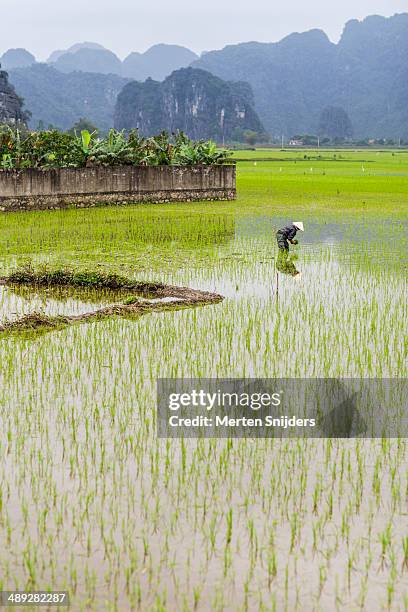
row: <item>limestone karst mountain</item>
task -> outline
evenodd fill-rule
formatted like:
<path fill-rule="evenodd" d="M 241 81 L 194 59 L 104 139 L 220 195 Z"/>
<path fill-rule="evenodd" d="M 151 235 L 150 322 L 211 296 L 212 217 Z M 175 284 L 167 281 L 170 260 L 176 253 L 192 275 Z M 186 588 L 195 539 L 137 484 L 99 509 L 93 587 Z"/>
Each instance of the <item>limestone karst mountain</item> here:
<path fill-rule="evenodd" d="M 23 100 L 16 92 L 13 86 L 9 83 L 8 74 L 6 71 L 2 70 L 0 64 L 0 124 L 16 124 L 17 122 L 21 122 L 25 123 L 29 117 L 29 113 L 23 109 Z"/>
<path fill-rule="evenodd" d="M 170 132 L 181 130 L 193 139 L 210 138 L 218 141 L 231 140 L 235 129 L 263 132 L 263 127 L 253 107 L 252 89 L 245 83 L 224 81 L 201 69 L 185 68 L 174 72 L 162 82 L 149 79 L 144 83 L 130 82 L 119 95 L 115 110 L 115 126 L 119 129 L 137 128 L 142 135 L 150 136 L 164 129 Z"/>

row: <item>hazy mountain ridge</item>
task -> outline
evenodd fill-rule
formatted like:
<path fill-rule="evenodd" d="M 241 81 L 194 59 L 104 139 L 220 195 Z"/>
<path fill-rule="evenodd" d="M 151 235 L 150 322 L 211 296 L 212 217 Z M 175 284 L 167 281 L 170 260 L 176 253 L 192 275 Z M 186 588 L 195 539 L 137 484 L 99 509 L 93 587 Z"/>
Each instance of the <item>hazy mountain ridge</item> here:
<path fill-rule="evenodd" d="M 60 55 L 56 61 L 49 65 L 62 72 L 67 73 L 80 71 L 81 72 L 89 72 L 101 74 L 113 74 L 121 76 L 122 70 L 122 63 L 118 57 L 112 52 L 106 49 L 93 49 L 85 47 L 80 49 L 73 53 L 71 52 Z"/>
<path fill-rule="evenodd" d="M 115 128 L 120 129 L 128 129 L 137 128 L 144 136 L 150 136 L 165 129 L 171 133 L 181 129 L 193 139 L 211 138 L 220 142 L 231 139 L 235 129 L 263 132 L 263 127 L 253 107 L 252 91 L 246 83 L 226 82 L 203 70 L 190 68 L 184 68 L 174 72 L 162 82 L 148 80 L 144 83 L 132 82 L 126 85 L 118 97 L 115 112 Z"/>
<path fill-rule="evenodd" d="M 116 75 L 108 75 L 80 72 L 76 72 L 65 74 L 46 64 L 36 64 L 27 68 L 19 68 L 9 72 L 10 80 L 18 92 L 25 100 L 25 105 L 32 114 L 30 126 L 35 129 L 41 122 L 46 129 L 50 124 L 61 129 L 69 129 L 80 117 L 85 117 L 101 129 L 106 130 L 112 127 L 115 103 L 118 94 L 129 80 Z"/>
<path fill-rule="evenodd" d="M 116 54 L 97 43 L 86 42 L 74 44 L 66 50 L 57 50 L 52 52 L 47 61 L 51 65 L 60 71 L 65 73 L 78 71 L 87 72 L 93 72 L 101 74 L 114 74 L 143 81 L 150 77 L 156 80 L 162 80 L 175 70 L 187 66 L 197 59 L 198 55 L 183 46 L 168 44 L 155 44 L 144 53 L 134 52 L 130 53 L 122 62 Z M 25 49 L 8 49 L 0 59 L 6 68 L 14 69 L 27 66 L 37 63 L 35 57 Z"/>
<path fill-rule="evenodd" d="M 225 81 L 243 81 L 250 84 L 254 95 L 254 107 L 267 131 L 274 136 L 317 133 L 322 110 L 333 107 L 344 109 L 351 120 L 355 138 L 408 138 L 408 14 L 404 13 L 390 18 L 371 16 L 362 21 L 352 20 L 346 24 L 340 41 L 334 45 L 321 30 L 291 34 L 277 43 L 251 42 L 228 46 L 221 50 L 207 52 L 199 58 L 186 48 L 175 45 L 156 45 L 143 54 L 131 53 L 122 64 L 117 56 L 97 43 L 78 43 L 66 51 L 53 53 L 54 64 L 32 64 L 33 56 L 23 49 L 11 49 L 2 56 L 6 65 L 15 66 L 21 64 L 26 67 L 9 69 L 11 82 L 25 99 L 25 107 L 33 113 L 30 125 L 35 128 L 40 118 L 47 125 L 51 123 L 60 127 L 70 126 L 83 115 L 103 129 L 112 121 L 116 95 L 129 80 L 113 73 L 120 71 L 132 78 L 143 80 L 151 74 L 157 81 L 195 59 L 191 65 L 209 72 Z M 47 72 L 53 66 L 60 70 Z"/>
<path fill-rule="evenodd" d="M 144 53 L 131 53 L 123 60 L 122 71 L 123 76 L 131 77 L 137 80 L 143 81 L 150 77 L 155 80 L 162 81 L 175 70 L 189 66 L 194 61 L 198 59 L 198 55 L 184 47 L 176 45 L 172 45 L 156 44 Z"/>
<path fill-rule="evenodd" d="M 73 54 L 82 49 L 106 50 L 104 46 L 98 43 L 90 42 L 83 42 L 81 43 L 76 43 L 71 46 L 67 49 L 63 50 L 56 50 L 51 53 L 47 60 L 47 63 L 51 63 L 55 62 L 63 55 L 69 53 Z"/>
<path fill-rule="evenodd" d="M 343 106 L 351 118 L 355 136 L 392 137 L 408 137 L 408 111 L 406 103 L 408 52 L 408 13 L 388 18 L 373 16 L 361 21 L 353 20 L 347 23 L 338 44 L 332 44 L 322 30 L 314 30 L 301 34 L 292 34 L 277 43 L 247 43 L 229 46 L 222 50 L 209 52 L 192 65 L 208 70 L 221 78 L 247 80 L 253 88 L 256 109 L 267 130 L 273 134 L 290 136 L 296 133 L 316 133 L 320 114 L 327 105 Z"/>
<path fill-rule="evenodd" d="M 4 53 L 0 59 L 0 62 L 4 70 L 9 70 L 18 67 L 24 67 L 29 66 L 36 62 L 35 56 L 26 50 L 22 48 L 17 48 L 13 49 L 10 49 Z"/>

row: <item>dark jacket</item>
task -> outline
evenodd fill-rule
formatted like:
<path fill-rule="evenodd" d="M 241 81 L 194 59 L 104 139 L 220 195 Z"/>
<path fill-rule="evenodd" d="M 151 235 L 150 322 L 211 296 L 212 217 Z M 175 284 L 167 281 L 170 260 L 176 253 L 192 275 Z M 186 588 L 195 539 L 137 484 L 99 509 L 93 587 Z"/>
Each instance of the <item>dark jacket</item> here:
<path fill-rule="evenodd" d="M 285 227 L 277 231 L 278 235 L 279 234 L 287 240 L 293 240 L 298 230 L 293 224 Z"/>

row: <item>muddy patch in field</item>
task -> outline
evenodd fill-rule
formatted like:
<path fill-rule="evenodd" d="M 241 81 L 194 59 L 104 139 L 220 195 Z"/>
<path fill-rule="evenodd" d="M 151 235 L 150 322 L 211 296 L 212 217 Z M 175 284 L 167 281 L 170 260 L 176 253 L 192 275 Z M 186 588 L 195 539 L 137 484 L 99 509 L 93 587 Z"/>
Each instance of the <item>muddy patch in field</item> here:
<path fill-rule="evenodd" d="M 27 331 L 44 331 L 62 328 L 72 324 L 99 320 L 114 316 L 133 318 L 152 312 L 159 312 L 207 305 L 219 302 L 224 298 L 219 294 L 182 287 L 138 281 L 116 275 L 106 274 L 92 271 L 78 272 L 66 269 L 49 271 L 44 269 L 36 271 L 31 268 L 24 268 L 12 272 L 9 276 L 0 278 L 0 312 L 2 320 L 0 327 L 0 333 Z"/>

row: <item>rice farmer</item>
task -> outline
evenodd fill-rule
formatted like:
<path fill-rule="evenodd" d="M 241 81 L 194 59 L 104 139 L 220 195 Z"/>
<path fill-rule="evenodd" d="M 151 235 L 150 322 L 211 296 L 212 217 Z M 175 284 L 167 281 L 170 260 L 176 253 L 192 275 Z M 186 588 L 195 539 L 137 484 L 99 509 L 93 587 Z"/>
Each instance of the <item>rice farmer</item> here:
<path fill-rule="evenodd" d="M 276 235 L 278 247 L 279 247 L 280 251 L 289 251 L 289 242 L 292 244 L 296 244 L 299 242 L 295 238 L 297 231 L 299 230 L 303 232 L 304 228 L 303 222 L 293 222 L 292 224 L 287 226 L 277 231 Z"/>

